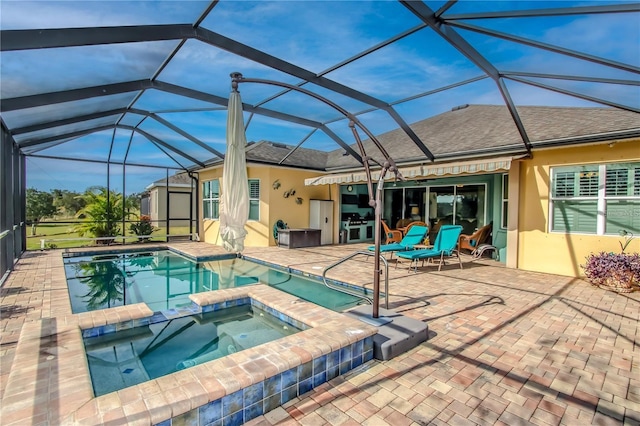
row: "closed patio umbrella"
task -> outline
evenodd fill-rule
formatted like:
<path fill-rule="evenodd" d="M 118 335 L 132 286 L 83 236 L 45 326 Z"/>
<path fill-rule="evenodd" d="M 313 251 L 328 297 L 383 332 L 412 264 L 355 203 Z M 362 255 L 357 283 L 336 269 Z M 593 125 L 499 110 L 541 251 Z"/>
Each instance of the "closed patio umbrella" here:
<path fill-rule="evenodd" d="M 233 252 L 241 252 L 244 248 L 244 240 L 247 233 L 244 227 L 247 221 L 249 212 L 249 200 L 245 153 L 246 139 L 244 127 L 242 105 L 240 94 L 235 87 L 229 96 L 226 140 L 227 146 L 223 167 L 222 188 L 220 211 L 220 234 L 225 250 Z"/>

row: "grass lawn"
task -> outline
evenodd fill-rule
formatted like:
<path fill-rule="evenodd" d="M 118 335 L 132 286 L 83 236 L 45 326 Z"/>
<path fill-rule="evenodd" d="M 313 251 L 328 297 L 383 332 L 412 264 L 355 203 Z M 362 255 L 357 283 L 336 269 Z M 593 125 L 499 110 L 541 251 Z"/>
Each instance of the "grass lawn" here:
<path fill-rule="evenodd" d="M 45 248 L 71 248 L 96 245 L 95 240 L 91 239 L 83 239 L 78 233 L 73 231 L 74 224 L 62 221 L 46 221 L 38 224 L 36 228 L 36 235 L 31 237 L 31 227 L 27 227 L 27 250 L 40 250 L 41 246 L 41 239 L 45 239 Z M 166 228 L 158 228 L 153 232 L 154 237 L 150 240 L 160 242 L 166 241 Z M 189 227 L 171 227 L 171 234 L 176 235 L 185 235 L 189 233 Z M 128 239 L 127 242 L 133 242 L 133 239 Z M 127 231 L 127 235 L 133 235 L 133 234 Z"/>

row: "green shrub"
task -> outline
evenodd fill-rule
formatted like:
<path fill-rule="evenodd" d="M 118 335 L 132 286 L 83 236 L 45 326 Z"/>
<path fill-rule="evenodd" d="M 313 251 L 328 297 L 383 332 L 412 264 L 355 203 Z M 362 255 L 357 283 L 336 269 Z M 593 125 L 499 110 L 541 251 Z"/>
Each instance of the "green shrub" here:
<path fill-rule="evenodd" d="M 158 229 L 152 225 L 150 216 L 146 215 L 141 215 L 139 221 L 130 224 L 130 231 L 134 234 L 138 236 L 138 241 L 142 242 L 144 241 L 148 241 L 152 233 Z"/>

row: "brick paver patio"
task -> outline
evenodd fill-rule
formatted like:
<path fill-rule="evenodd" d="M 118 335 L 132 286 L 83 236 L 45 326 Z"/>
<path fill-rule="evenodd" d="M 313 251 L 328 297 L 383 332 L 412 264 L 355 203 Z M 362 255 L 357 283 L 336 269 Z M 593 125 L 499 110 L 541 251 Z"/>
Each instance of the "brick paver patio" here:
<path fill-rule="evenodd" d="M 445 266 L 440 273 L 433 266 L 420 268 L 417 273 L 408 273 L 405 264 L 396 269 L 392 260 L 389 273 L 390 309 L 426 322 L 430 329 L 430 339 L 407 353 L 385 362 L 372 361 L 250 422 L 254 425 L 286 424 L 377 425 L 445 424 L 458 425 L 489 424 L 526 425 L 640 424 L 640 355 L 639 340 L 640 293 L 618 294 L 593 287 L 579 279 L 508 269 L 491 260 L 472 262 L 464 256 L 464 270 L 453 264 Z M 25 410 L 47 410 L 33 400 L 6 400 L 5 391 L 12 369 L 22 364 L 14 358 L 16 344 L 24 324 L 44 319 L 56 319 L 69 314 L 65 281 L 60 278 L 59 251 L 28 253 L 21 259 L 1 290 L 0 390 L 3 404 L 21 404 Z M 291 250 L 274 247 L 246 250 L 244 255 L 318 274 L 326 266 L 364 245 L 343 245 Z M 371 287 L 373 261 L 362 258 L 336 268 L 331 277 Z M 203 253 L 217 253 L 221 248 L 201 243 L 181 244 L 182 250 Z M 50 392 L 64 392 L 62 387 Z"/>

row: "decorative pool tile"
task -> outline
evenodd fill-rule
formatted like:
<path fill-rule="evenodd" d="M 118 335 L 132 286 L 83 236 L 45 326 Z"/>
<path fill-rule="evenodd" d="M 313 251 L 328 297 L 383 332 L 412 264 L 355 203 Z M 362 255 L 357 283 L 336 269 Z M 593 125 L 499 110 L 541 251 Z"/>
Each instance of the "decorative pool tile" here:
<path fill-rule="evenodd" d="M 350 345 L 347 351 L 337 350 L 301 365 L 297 368 L 287 370 L 232 394 L 198 408 L 200 425 L 211 424 L 234 424 L 247 422 L 319 386 L 329 380 L 347 372 L 363 363 L 373 359 L 372 351 L 367 352 L 353 356 L 361 348 L 372 344 L 373 338 L 369 336 Z M 336 360 L 337 365 L 329 368 L 327 360 Z M 313 369 L 313 375 L 307 378 L 307 372 Z M 349 357 L 343 359 L 342 355 Z"/>
<path fill-rule="evenodd" d="M 266 413 L 273 410 L 282 405 L 281 396 L 280 391 L 276 394 L 268 397 L 264 399 L 263 404 L 263 412 Z"/>
<path fill-rule="evenodd" d="M 340 358 L 340 353 L 337 351 L 335 351 L 330 353 L 326 356 L 327 360 L 327 368 L 335 367 L 339 366 Z"/>
<path fill-rule="evenodd" d="M 327 367 L 327 356 L 325 355 L 320 356 L 320 357 L 313 359 L 313 370 L 314 374 L 318 374 L 317 373 L 322 371 L 326 371 Z"/>
<path fill-rule="evenodd" d="M 345 361 L 340 363 L 339 374 L 341 375 L 345 374 L 351 370 L 351 364 L 350 359 L 349 361 Z"/>
<path fill-rule="evenodd" d="M 313 365 L 311 361 L 298 366 L 298 381 L 303 381 L 308 379 L 312 377 L 313 371 Z"/>
<path fill-rule="evenodd" d="M 313 380 L 310 378 L 299 382 L 299 395 L 301 395 L 310 391 L 313 389 Z"/>
<path fill-rule="evenodd" d="M 345 360 L 350 359 L 352 358 L 351 347 L 352 346 L 347 346 L 340 349 L 340 359 L 344 361 Z"/>
<path fill-rule="evenodd" d="M 334 366 L 336 367 L 331 367 L 327 369 L 327 381 L 331 380 L 339 376 L 339 366 Z"/>
<path fill-rule="evenodd" d="M 281 403 L 284 404 L 289 401 L 297 397 L 298 395 L 298 388 L 297 384 L 283 389 L 281 397 Z"/>
<path fill-rule="evenodd" d="M 247 419 L 253 419 L 263 414 L 264 413 L 263 408 L 263 402 L 262 400 L 258 402 L 251 405 L 244 409 L 244 418 Z"/>
<path fill-rule="evenodd" d="M 318 374 L 314 375 L 313 380 L 313 388 L 317 387 L 323 383 L 327 382 L 327 375 L 326 370 Z"/>
<path fill-rule="evenodd" d="M 133 328 L 133 321 L 124 321 L 116 324 L 116 331 L 121 331 L 128 330 L 132 328 Z"/>
<path fill-rule="evenodd" d="M 264 396 L 268 398 L 279 394 L 282 389 L 282 375 L 278 373 L 278 375 L 265 379 L 264 384 Z"/>
<path fill-rule="evenodd" d="M 233 414 L 229 416 L 223 417 L 222 422 L 223 426 L 239 426 L 245 423 L 243 414 L 243 410 Z"/>
<path fill-rule="evenodd" d="M 244 405 L 251 405 L 255 404 L 260 401 L 264 398 L 264 393 L 263 389 L 264 385 L 264 381 L 259 383 L 255 384 L 243 389 L 244 394 L 243 397 L 244 401 Z"/>
<path fill-rule="evenodd" d="M 297 369 L 291 369 L 282 373 L 282 388 L 287 388 L 297 383 L 298 380 Z"/>
<path fill-rule="evenodd" d="M 224 416 L 232 414 L 242 410 L 243 406 L 243 391 L 241 390 L 236 392 L 235 392 L 222 398 L 222 412 Z"/>
<path fill-rule="evenodd" d="M 222 403 L 220 399 L 218 399 L 207 404 L 199 408 L 199 421 L 200 425 L 208 425 L 213 423 L 216 421 L 221 421 L 222 417 Z"/>

